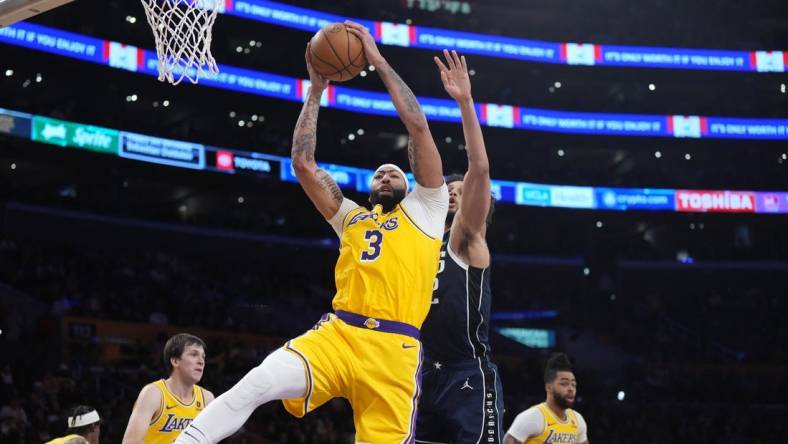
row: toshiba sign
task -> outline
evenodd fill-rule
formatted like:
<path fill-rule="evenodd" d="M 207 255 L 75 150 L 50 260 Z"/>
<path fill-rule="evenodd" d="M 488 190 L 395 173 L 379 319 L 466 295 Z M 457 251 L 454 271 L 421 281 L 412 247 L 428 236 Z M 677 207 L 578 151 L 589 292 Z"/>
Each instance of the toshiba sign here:
<path fill-rule="evenodd" d="M 676 190 L 676 207 L 677 211 L 690 212 L 727 212 L 754 213 L 756 206 L 755 192 L 719 191 Z"/>

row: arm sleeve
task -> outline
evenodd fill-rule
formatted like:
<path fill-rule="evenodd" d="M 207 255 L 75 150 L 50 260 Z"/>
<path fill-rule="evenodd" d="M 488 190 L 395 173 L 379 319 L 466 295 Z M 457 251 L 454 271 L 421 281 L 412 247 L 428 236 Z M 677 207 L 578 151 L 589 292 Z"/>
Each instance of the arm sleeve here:
<path fill-rule="evenodd" d="M 435 238 L 441 238 L 443 235 L 449 202 L 449 196 L 448 189 L 445 183 L 437 188 L 427 188 L 417 184 L 412 191 L 403 200 L 401 204 L 407 213 L 413 220 L 416 225 L 429 236 Z"/>
<path fill-rule="evenodd" d="M 514 420 L 507 433 L 521 443 L 528 439 L 528 438 L 540 435 L 544 431 L 545 425 L 545 421 L 541 412 L 537 408 L 533 407 L 521 412 Z"/>
<path fill-rule="evenodd" d="M 345 219 L 349 212 L 360 206 L 350 199 L 344 198 L 336 214 L 332 218 L 328 219 L 328 223 L 332 226 L 338 237 L 341 237 L 343 229 L 343 223 Z"/>
<path fill-rule="evenodd" d="M 584 443 L 588 441 L 588 435 L 587 424 L 582 415 L 575 411 L 575 414 L 577 418 L 578 424 L 578 434 L 577 443 Z"/>

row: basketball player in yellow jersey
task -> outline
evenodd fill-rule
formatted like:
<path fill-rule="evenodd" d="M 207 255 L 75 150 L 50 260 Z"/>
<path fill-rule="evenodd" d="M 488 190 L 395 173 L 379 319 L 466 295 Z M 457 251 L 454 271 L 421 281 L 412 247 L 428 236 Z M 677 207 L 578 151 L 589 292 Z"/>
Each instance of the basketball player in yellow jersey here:
<path fill-rule="evenodd" d="M 100 432 L 101 426 L 99 414 L 93 407 L 85 406 L 78 406 L 71 409 L 67 422 L 68 426 L 67 435 L 47 442 L 46 444 L 99 444 L 100 440 Z"/>
<path fill-rule="evenodd" d="M 272 400 L 285 400 L 285 408 L 299 418 L 336 396 L 348 399 L 353 409 L 357 443 L 391 444 L 413 442 L 417 404 L 420 392 L 421 352 L 419 332 L 430 306 L 433 281 L 437 272 L 443 227 L 448 208 L 448 192 L 442 174 L 441 160 L 424 115 L 413 93 L 380 54 L 369 31 L 360 25 L 346 21 L 349 31 L 361 39 L 367 59 L 376 68 L 410 136 L 408 150 L 410 165 L 417 183 L 410 193 L 404 171 L 392 164 L 383 164 L 373 173 L 369 200 L 373 207 L 370 211 L 345 198 L 335 182 L 328 173 L 318 168 L 315 159 L 317 118 L 321 96 L 329 84 L 311 68 L 308 47 L 306 56 L 311 85 L 294 132 L 292 152 L 292 164 L 301 185 L 312 202 L 340 237 L 339 257 L 335 267 L 336 294 L 333 301 L 333 313 L 325 314 L 314 328 L 271 354 L 230 390 L 216 399 L 176 440 L 177 444 L 216 443 L 236 431 L 259 405 Z"/>
<path fill-rule="evenodd" d="M 165 345 L 163 356 L 165 364 L 171 371 L 168 379 L 161 379 L 143 387 L 133 408 L 123 439 L 123 444 L 171 444 L 174 440 L 189 424 L 214 398 L 212 393 L 197 385 L 203 376 L 205 363 L 205 344 L 200 338 L 186 333 L 181 333 L 169 338 Z"/>
<path fill-rule="evenodd" d="M 556 353 L 551 356 L 547 362 L 544 379 L 547 397 L 545 402 L 532 407 L 519 414 L 515 419 L 504 439 L 504 444 L 548 444 L 552 443 L 571 444 L 588 444 L 588 434 L 586 422 L 579 413 L 571 409 L 575 401 L 577 383 L 568 358 L 564 353 Z"/>

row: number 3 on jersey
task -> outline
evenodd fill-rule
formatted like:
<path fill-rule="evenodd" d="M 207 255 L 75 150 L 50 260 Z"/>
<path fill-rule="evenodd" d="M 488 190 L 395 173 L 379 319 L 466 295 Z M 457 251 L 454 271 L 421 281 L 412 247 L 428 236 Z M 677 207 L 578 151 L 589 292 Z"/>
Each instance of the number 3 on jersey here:
<path fill-rule="evenodd" d="M 366 251 L 362 251 L 361 258 L 361 262 L 372 262 L 376 260 L 379 256 L 381 252 L 381 248 L 383 239 L 382 233 L 378 230 L 367 230 L 365 233 L 364 239 L 369 242 L 368 248 Z"/>

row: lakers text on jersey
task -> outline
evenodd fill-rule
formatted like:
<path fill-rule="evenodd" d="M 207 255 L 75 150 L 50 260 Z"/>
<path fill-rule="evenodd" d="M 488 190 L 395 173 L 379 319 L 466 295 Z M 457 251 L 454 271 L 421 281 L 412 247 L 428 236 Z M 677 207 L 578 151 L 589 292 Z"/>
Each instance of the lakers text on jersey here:
<path fill-rule="evenodd" d="M 161 391 L 162 395 L 162 403 L 160 409 L 160 414 L 150 424 L 143 439 L 146 444 L 171 444 L 175 439 L 192 421 L 205 407 L 203 389 L 195 384 L 194 389 L 194 398 L 190 403 L 186 403 L 179 399 L 168 390 L 163 379 L 151 383 Z"/>
<path fill-rule="evenodd" d="M 579 423 L 575 412 L 570 409 L 565 410 L 567 418 L 564 422 L 554 414 L 544 402 L 536 406 L 541 411 L 545 420 L 545 428 L 541 435 L 527 439 L 524 444 L 573 444 L 577 442 L 579 427 Z"/>

